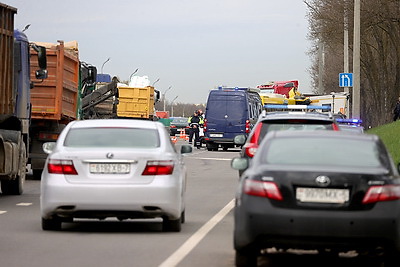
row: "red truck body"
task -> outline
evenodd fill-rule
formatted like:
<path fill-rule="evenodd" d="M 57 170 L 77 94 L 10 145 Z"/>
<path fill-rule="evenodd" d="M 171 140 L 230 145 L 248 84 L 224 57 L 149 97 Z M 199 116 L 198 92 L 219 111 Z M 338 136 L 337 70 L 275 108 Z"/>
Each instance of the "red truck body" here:
<path fill-rule="evenodd" d="M 273 90 L 273 93 L 278 94 L 285 95 L 287 99 L 288 97 L 289 99 L 289 92 L 293 87 L 294 85 L 297 89 L 299 84 L 298 80 L 289 80 L 287 81 L 276 81 L 272 82 L 269 84 L 257 86 L 260 90 Z"/>

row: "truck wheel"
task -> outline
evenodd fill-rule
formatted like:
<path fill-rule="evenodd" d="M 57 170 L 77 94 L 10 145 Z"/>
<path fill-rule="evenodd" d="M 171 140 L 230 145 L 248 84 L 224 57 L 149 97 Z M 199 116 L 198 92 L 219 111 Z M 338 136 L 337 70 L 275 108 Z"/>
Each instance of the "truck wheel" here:
<path fill-rule="evenodd" d="M 35 169 L 33 170 L 32 171 L 34 180 L 40 180 L 41 178 L 42 170 L 40 169 Z"/>
<path fill-rule="evenodd" d="M 1 183 L 1 189 L 3 194 L 8 195 L 21 195 L 23 192 L 24 185 L 26 176 L 26 150 L 25 145 L 23 141 L 21 141 L 19 150 L 20 152 L 19 168 L 18 173 L 15 179 L 11 180 L 2 180 Z"/>

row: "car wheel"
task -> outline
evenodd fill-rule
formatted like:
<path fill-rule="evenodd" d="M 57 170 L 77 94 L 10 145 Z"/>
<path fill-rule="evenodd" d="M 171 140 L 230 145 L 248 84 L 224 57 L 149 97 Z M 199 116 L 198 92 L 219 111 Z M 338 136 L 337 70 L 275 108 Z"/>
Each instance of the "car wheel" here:
<path fill-rule="evenodd" d="M 258 260 L 257 254 L 253 252 L 250 250 L 236 250 L 235 257 L 235 265 L 238 267 L 248 267 L 257 266 L 257 258 Z"/>
<path fill-rule="evenodd" d="M 222 146 L 223 150 L 223 151 L 227 151 L 228 150 L 228 146 Z"/>
<path fill-rule="evenodd" d="M 395 249 L 385 252 L 384 257 L 384 266 L 387 267 L 392 267 L 399 266 L 400 256 L 400 251 L 397 251 Z"/>
<path fill-rule="evenodd" d="M 181 218 L 175 220 L 171 220 L 164 216 L 162 225 L 164 233 L 165 232 L 180 232 L 181 230 Z"/>
<path fill-rule="evenodd" d="M 185 211 L 186 210 L 182 211 L 181 216 L 181 222 L 182 224 L 185 223 Z"/>
<path fill-rule="evenodd" d="M 42 230 L 61 230 L 61 226 L 62 222 L 58 218 L 46 219 L 42 218 Z"/>

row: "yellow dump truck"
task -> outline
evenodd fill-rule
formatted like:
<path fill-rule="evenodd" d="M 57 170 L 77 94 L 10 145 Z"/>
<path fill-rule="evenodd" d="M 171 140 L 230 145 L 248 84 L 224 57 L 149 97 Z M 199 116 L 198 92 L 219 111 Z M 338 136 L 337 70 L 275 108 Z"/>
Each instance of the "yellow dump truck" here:
<path fill-rule="evenodd" d="M 154 103 L 159 99 L 158 91 L 151 86 L 147 86 L 143 88 L 132 87 L 118 86 L 119 96 L 119 102 L 117 106 L 117 116 L 120 118 L 134 118 L 149 119 L 153 119 L 155 114 Z"/>

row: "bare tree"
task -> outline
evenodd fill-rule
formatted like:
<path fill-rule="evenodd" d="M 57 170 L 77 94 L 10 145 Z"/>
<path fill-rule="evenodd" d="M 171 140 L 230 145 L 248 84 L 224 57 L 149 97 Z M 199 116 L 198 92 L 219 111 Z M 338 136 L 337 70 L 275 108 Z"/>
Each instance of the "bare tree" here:
<path fill-rule="evenodd" d="M 395 102 L 400 93 L 400 0 L 361 0 L 361 115 L 365 125 L 373 127 L 390 122 Z M 323 42 L 325 49 L 325 59 L 323 83 L 326 91 L 340 91 L 338 84 L 338 74 L 343 71 L 343 46 L 344 14 L 348 15 L 349 36 L 352 36 L 353 22 L 353 0 L 305 0 L 304 2 L 308 7 L 308 16 L 310 27 L 309 37 L 315 44 L 310 50 L 313 62 L 310 72 L 314 80 L 313 85 L 317 86 L 318 70 L 317 43 Z M 350 51 L 352 51 L 352 38 L 349 39 Z"/>

